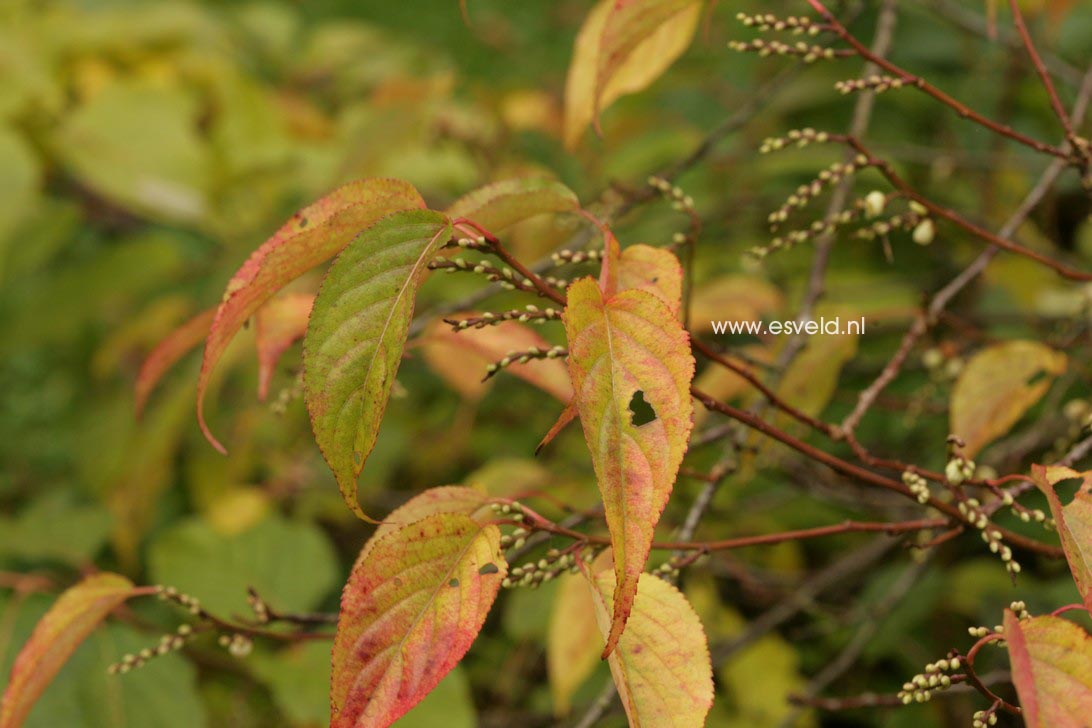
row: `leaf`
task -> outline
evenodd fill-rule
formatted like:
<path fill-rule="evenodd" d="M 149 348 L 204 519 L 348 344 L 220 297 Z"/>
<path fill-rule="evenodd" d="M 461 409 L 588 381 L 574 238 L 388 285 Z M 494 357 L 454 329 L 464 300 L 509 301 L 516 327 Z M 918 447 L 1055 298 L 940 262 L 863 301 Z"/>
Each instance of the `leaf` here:
<path fill-rule="evenodd" d="M 200 595 L 203 604 L 216 613 L 248 613 L 245 588 L 251 585 L 275 607 L 287 611 L 305 611 L 315 609 L 340 581 L 340 572 L 335 551 L 323 530 L 311 523 L 292 520 L 274 513 L 244 531 L 220 533 L 202 518 L 191 518 L 178 521 L 153 541 L 148 551 L 148 569 L 154 582 L 175 586 L 183 592 Z"/>
<path fill-rule="evenodd" d="M 492 183 L 469 193 L 458 199 L 448 208 L 447 213 L 452 219 L 463 218 L 470 219 L 487 230 L 494 233 L 529 218 L 545 213 L 574 211 L 579 208 L 579 200 L 569 188 L 558 182 L 547 178 L 513 178 Z"/>
<path fill-rule="evenodd" d="M 620 97 L 643 90 L 663 74 L 690 45 L 700 19 L 701 3 L 697 0 L 636 0 L 623 6 L 615 0 L 602 0 L 588 14 L 577 36 L 566 82 L 565 97 L 564 142 L 567 149 L 575 148 L 588 124 Z"/>
<path fill-rule="evenodd" d="M 488 494 L 476 488 L 460 486 L 441 486 L 427 489 L 407 501 L 388 515 L 379 526 L 361 550 L 356 561 L 357 567 L 362 564 L 373 545 L 384 537 L 404 526 L 433 515 L 445 513 L 471 516 L 488 501 Z"/>
<path fill-rule="evenodd" d="M 304 379 L 305 397 L 317 443 L 335 475 L 344 500 L 355 514 L 369 521 L 358 502 L 356 479 L 374 445 L 405 345 L 418 287 L 428 272 L 426 265 L 451 236 L 453 226 L 445 215 L 424 209 L 391 214 L 368 228 L 340 254 L 327 273 L 316 298 L 304 344 Z"/>
<path fill-rule="evenodd" d="M 1073 577 L 1085 606 L 1092 610 L 1092 471 L 1080 473 L 1066 467 L 1033 465 L 1031 471 L 1032 480 L 1047 497 Z M 1054 487 L 1059 482 L 1068 479 L 1080 479 L 1081 483 L 1072 500 L 1064 507 Z"/>
<path fill-rule="evenodd" d="M 101 573 L 89 577 L 65 591 L 39 622 L 14 663 L 0 706 L 0 728 L 15 728 L 23 723 L 34 703 L 78 646 L 112 610 L 134 594 L 133 583 L 117 574 Z"/>
<path fill-rule="evenodd" d="M 483 625 L 508 569 L 499 545 L 500 533 L 495 525 L 482 526 L 464 514 L 438 513 L 384 534 L 370 547 L 368 558 L 357 563 L 344 590 L 333 654 L 333 676 L 331 686 L 331 728 L 379 728 L 390 725 L 416 704 L 461 660 Z"/>
<path fill-rule="evenodd" d="M 594 602 L 586 581 L 576 575 L 566 574 L 559 579 L 559 587 L 553 603 L 548 629 L 546 648 L 548 675 L 555 715 L 564 716 L 570 712 L 572 696 L 592 672 L 597 664 L 600 655 L 602 639 L 596 619 Z"/>
<path fill-rule="evenodd" d="M 1024 722 L 1028 728 L 1082 728 L 1088 725 L 1088 717 L 1092 712 L 1092 637 L 1081 627 L 1063 618 L 1046 615 L 1020 621 L 1011 610 L 1006 610 L 1004 617 L 1005 640 L 1009 651 L 1013 679 L 1019 698 Z"/>
<path fill-rule="evenodd" d="M 197 346 L 208 334 L 217 309 L 210 308 L 194 316 L 166 336 L 149 354 L 145 359 L 138 374 L 134 388 L 136 418 L 142 416 L 151 393 L 164 374 L 188 352 Z"/>
<path fill-rule="evenodd" d="M 950 431 L 963 439 L 966 443 L 963 453 L 971 459 L 985 446 L 1008 431 L 1047 391 L 1053 378 L 1065 371 L 1067 359 L 1065 355 L 1035 341 L 1008 341 L 982 349 L 964 367 L 953 389 L 950 416 Z"/>
<path fill-rule="evenodd" d="M 482 396 L 488 383 L 483 380 L 489 365 L 516 351 L 526 351 L 534 347 L 546 352 L 553 346 L 529 326 L 513 321 L 506 321 L 478 329 L 470 328 L 457 332 L 441 321 L 435 321 L 427 327 L 421 339 L 422 351 L 429 366 L 465 397 L 474 401 Z M 566 403 L 572 398 L 572 389 L 566 365 L 559 359 L 533 359 L 523 363 L 515 362 L 502 370 L 522 379 Z M 454 314 L 453 318 L 464 318 L 476 315 L 473 311 Z"/>
<path fill-rule="evenodd" d="M 274 298 L 259 309 L 256 315 L 256 343 L 259 367 L 259 398 L 262 402 L 267 398 L 269 386 L 277 363 L 284 352 L 297 340 L 303 337 L 306 331 L 315 296 L 307 293 L 294 293 Z"/>
<path fill-rule="evenodd" d="M 628 627 L 608 659 L 613 678 L 632 728 L 700 728 L 713 702 L 712 666 L 706 637 L 699 618 L 682 593 L 662 579 L 651 576 L 640 581 Z M 609 604 L 616 590 L 614 573 L 600 558 L 584 571 L 591 589 L 600 633 L 605 639 L 614 630 Z"/>
<path fill-rule="evenodd" d="M 230 280 L 214 318 L 206 344 L 198 382 L 197 401 L 198 420 L 207 439 L 221 452 L 227 452 L 211 433 L 205 420 L 203 402 L 213 369 L 234 336 L 252 314 L 280 289 L 305 272 L 335 255 L 364 228 L 383 216 L 393 211 L 424 207 L 424 203 L 415 189 L 407 183 L 392 179 L 374 178 L 353 182 L 338 188 L 322 199 L 299 211 L 270 238 L 251 254 Z"/>
<path fill-rule="evenodd" d="M 843 366 L 856 355 L 858 346 L 858 334 L 821 334 L 809 336 L 805 347 L 786 370 L 777 388 L 780 397 L 808 415 L 818 416 L 834 396 Z M 780 426 L 790 426 L 791 418 L 787 415 L 777 417 Z"/>
<path fill-rule="evenodd" d="M 645 290 L 660 299 L 677 317 L 681 307 L 683 272 L 680 262 L 674 254 L 665 249 L 642 244 L 630 245 L 622 251 L 618 266 L 617 281 L 620 290 L 635 289 Z"/>
<path fill-rule="evenodd" d="M 574 399 L 591 455 L 615 552 L 619 594 L 614 605 L 613 625 L 604 655 L 609 654 L 622 632 L 651 546 L 654 529 L 669 497 L 688 442 L 693 410 L 688 390 L 695 370 L 688 335 L 661 299 L 644 290 L 624 290 L 605 299 L 594 279 L 584 278 L 569 286 L 567 307 L 563 315 L 570 350 L 569 369 L 575 393 Z M 656 418 L 644 424 L 634 424 L 631 406 L 639 391 Z"/>
<path fill-rule="evenodd" d="M 780 290 L 771 284 L 757 277 L 738 275 L 726 275 L 704 283 L 695 289 L 690 309 L 691 327 L 696 333 L 713 331 L 711 321 L 761 321 L 764 314 L 777 312 L 783 306 L 783 296 Z"/>

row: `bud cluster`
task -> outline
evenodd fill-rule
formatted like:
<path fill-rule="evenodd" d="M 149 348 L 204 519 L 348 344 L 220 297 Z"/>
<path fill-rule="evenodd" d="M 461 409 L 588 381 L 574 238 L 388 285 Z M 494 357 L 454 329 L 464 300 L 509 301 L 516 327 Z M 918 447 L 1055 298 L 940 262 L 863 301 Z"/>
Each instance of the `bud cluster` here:
<path fill-rule="evenodd" d="M 1014 575 L 1020 573 L 1021 565 L 1013 557 L 1011 549 L 1003 543 L 1001 532 L 991 525 L 987 513 L 983 510 L 980 502 L 975 498 L 970 498 L 964 501 L 959 502 L 958 507 L 960 513 L 968 524 L 979 530 L 982 538 L 992 553 L 998 554 L 1009 573 Z"/>
<path fill-rule="evenodd" d="M 1035 508 L 1028 508 L 1016 502 L 1014 497 L 1010 491 L 1000 491 L 1000 497 L 1003 505 L 1009 507 L 1013 514 L 1025 523 L 1035 522 L 1043 525 L 1046 530 L 1051 530 L 1055 528 L 1055 522 L 1053 518 L 1048 516 L 1043 510 Z"/>
<path fill-rule="evenodd" d="M 601 260 L 603 256 L 603 251 L 594 249 L 588 250 L 575 251 L 567 249 L 563 249 L 553 253 L 551 257 L 554 263 L 558 265 L 565 264 L 577 264 L 587 262 L 595 262 Z"/>
<path fill-rule="evenodd" d="M 926 702 L 931 699 L 933 692 L 950 687 L 953 681 L 947 673 L 961 669 L 961 661 L 957 656 L 950 659 L 943 659 L 925 666 L 924 672 L 916 675 L 904 684 L 899 692 L 898 697 L 904 705 L 915 702 L 920 703 Z"/>
<path fill-rule="evenodd" d="M 226 649 L 233 657 L 240 658 L 246 657 L 252 651 L 253 645 L 252 640 L 243 634 L 236 633 L 232 635 L 221 635 L 218 640 L 218 644 Z"/>
<path fill-rule="evenodd" d="M 478 316 L 460 320 L 452 319 L 443 319 L 456 331 L 463 331 L 471 328 L 480 329 L 506 321 L 518 321 L 522 323 L 529 323 L 540 324 L 547 321 L 560 319 L 561 311 L 551 307 L 540 309 L 534 305 L 528 305 L 521 309 L 514 309 L 499 313 L 484 312 Z"/>
<path fill-rule="evenodd" d="M 845 210 L 837 214 L 820 220 L 814 221 L 806 228 L 791 231 L 781 236 L 775 237 L 765 246 L 759 246 L 749 250 L 748 254 L 758 258 L 762 258 L 774 251 L 788 249 L 807 242 L 813 239 L 832 233 L 837 229 L 850 223 L 857 219 L 858 215 L 855 210 Z"/>
<path fill-rule="evenodd" d="M 924 504 L 928 502 L 930 498 L 930 493 L 927 480 L 916 473 L 909 471 L 905 471 L 902 475 L 902 481 L 910 490 L 920 504 Z"/>
<path fill-rule="evenodd" d="M 800 57 L 805 63 L 811 63 L 821 59 L 827 60 L 842 56 L 853 55 L 853 51 L 845 50 L 837 50 L 823 46 L 811 44 L 800 41 L 793 44 L 789 44 L 778 41 L 767 41 L 760 39 L 756 39 L 749 41 L 732 41 L 728 44 L 729 48 L 738 52 L 755 52 L 761 57 L 766 57 L 771 55 Z"/>
<path fill-rule="evenodd" d="M 892 89 L 899 89 L 906 83 L 902 78 L 880 75 L 867 78 L 850 79 L 836 82 L 835 89 L 844 95 L 857 91 L 871 90 L 880 93 Z"/>
<path fill-rule="evenodd" d="M 771 14 L 760 14 L 750 15 L 739 11 L 736 16 L 737 21 L 747 27 L 753 27 L 762 32 L 777 31 L 789 31 L 795 34 L 817 35 L 824 27 L 815 23 L 811 18 L 804 16 L 789 16 L 781 18 Z"/>
<path fill-rule="evenodd" d="M 106 671 L 112 675 L 127 673 L 142 666 L 151 659 L 180 649 L 196 634 L 190 624 L 180 624 L 174 633 L 169 633 L 162 636 L 158 645 L 154 648 L 145 648 L 136 653 L 125 654 L 120 661 L 109 666 Z"/>
<path fill-rule="evenodd" d="M 202 611 L 199 600 L 195 597 L 181 592 L 173 586 L 155 585 L 155 591 L 157 598 L 163 601 L 170 601 L 178 604 L 194 615 L 201 615 Z"/>
<path fill-rule="evenodd" d="M 533 359 L 554 359 L 568 357 L 568 349 L 563 346 L 555 346 L 545 349 L 536 346 L 532 346 L 526 350 L 509 352 L 499 361 L 489 364 L 486 368 L 487 372 L 486 379 L 490 378 L 500 371 L 515 363 L 524 364 Z"/>
<path fill-rule="evenodd" d="M 921 359 L 922 363 L 934 379 L 941 380 L 952 380 L 956 379 L 964 367 L 964 360 L 958 356 L 946 358 L 944 353 L 940 349 L 933 347 L 923 352 Z"/>
<path fill-rule="evenodd" d="M 514 588 L 525 587 L 534 589 L 543 584 L 551 581 L 566 571 L 574 573 L 579 570 L 578 556 L 571 552 L 561 552 L 556 549 L 549 549 L 543 558 L 533 562 L 511 568 L 507 576 L 502 582 L 502 588 Z M 584 557 L 585 561 L 590 558 L 592 552 L 586 551 Z"/>
<path fill-rule="evenodd" d="M 491 247 L 484 236 L 478 236 L 474 238 L 459 238 L 453 242 L 457 247 L 480 251 L 489 251 Z"/>
<path fill-rule="evenodd" d="M 489 281 L 498 283 L 506 290 L 518 290 L 537 293 L 537 290 L 531 282 L 508 268 L 501 268 L 482 262 L 473 262 L 458 257 L 447 260 L 433 260 L 428 265 L 429 270 L 443 270 L 449 273 L 462 272 L 470 272 L 484 275 Z"/>
<path fill-rule="evenodd" d="M 820 172 L 815 179 L 808 183 L 799 186 L 794 194 L 790 195 L 780 207 L 768 216 L 768 220 L 771 230 L 776 230 L 781 223 L 787 220 L 792 209 L 802 209 L 827 188 L 854 174 L 859 170 L 869 165 L 869 159 L 864 155 L 857 155 L 853 160 L 847 163 L 836 162 Z"/>
<path fill-rule="evenodd" d="M 655 176 L 650 176 L 647 181 L 650 186 L 658 190 L 667 199 L 671 200 L 673 209 L 691 214 L 695 214 L 694 201 L 692 197 L 686 194 L 682 188 L 661 177 Z"/>
<path fill-rule="evenodd" d="M 760 153 L 764 154 L 781 150 L 794 145 L 799 148 L 814 143 L 826 143 L 831 140 L 831 135 L 827 132 L 821 132 L 809 127 L 807 128 L 790 130 L 785 137 L 769 137 L 765 139 L 759 149 Z"/>
<path fill-rule="evenodd" d="M 1031 618 L 1031 615 L 1026 607 L 1026 602 L 1022 601 L 1014 601 L 1010 603 L 1009 609 L 1016 615 L 1019 620 L 1026 620 Z"/>
<path fill-rule="evenodd" d="M 949 483 L 954 486 L 958 486 L 973 478 L 976 468 L 974 461 L 966 458 L 961 455 L 953 455 L 949 460 L 945 468 L 945 475 Z"/>
<path fill-rule="evenodd" d="M 997 724 L 997 715 L 993 707 L 989 709 L 976 711 L 973 715 L 972 728 L 988 728 L 988 726 L 993 726 Z"/>

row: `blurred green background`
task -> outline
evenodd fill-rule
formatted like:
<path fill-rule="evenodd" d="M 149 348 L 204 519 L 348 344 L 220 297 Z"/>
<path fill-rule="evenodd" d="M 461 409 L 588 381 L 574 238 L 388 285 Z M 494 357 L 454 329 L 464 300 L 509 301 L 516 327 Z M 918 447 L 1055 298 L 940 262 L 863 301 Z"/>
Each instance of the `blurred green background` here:
<path fill-rule="evenodd" d="M 230 2 L 5 0 L 0 6 L 0 667 L 2 675 L 52 597 L 88 568 L 114 569 L 142 583 L 171 583 L 225 614 L 245 612 L 249 584 L 279 609 L 335 611 L 350 564 L 370 530 L 346 510 L 315 444 L 294 385 L 300 366 L 298 346 L 277 367 L 271 404 L 257 402 L 252 332 L 243 332 L 226 357 L 207 409 L 231 455 L 220 457 L 201 437 L 193 414 L 197 356 L 191 354 L 159 385 L 141 422 L 133 418 L 133 382 L 143 357 L 166 333 L 218 300 L 232 272 L 292 211 L 345 181 L 368 175 L 409 179 L 435 208 L 488 181 L 533 172 L 557 175 L 595 209 L 684 156 L 790 62 L 733 54 L 726 42 L 754 35 L 733 20 L 738 9 L 802 12 L 804 3 L 717 3 L 689 52 L 648 91 L 621 101 L 604 115 L 604 140 L 589 133 L 576 153 L 564 152 L 559 139 L 564 79 L 575 33 L 592 3 L 585 0 L 470 0 L 468 27 L 455 0 Z M 878 632 L 831 693 L 895 692 L 906 678 L 965 639 L 969 624 L 995 624 L 1008 601 L 1023 597 L 1034 611 L 1075 600 L 1064 564 L 1029 561 L 1017 589 L 977 539 L 950 544 L 921 568 L 904 548 L 823 593 L 797 615 L 717 667 L 718 695 L 709 726 L 775 726 L 786 714 L 785 699 L 839 653 L 863 620 L 878 619 Z M 328 642 L 256 646 L 254 655 L 238 661 L 210 641 L 115 679 L 104 672 L 121 654 L 153 643 L 180 618 L 162 605 L 141 604 L 88 642 L 45 693 L 28 726 L 318 726 L 327 721 Z M 410 356 L 360 487 L 365 508 L 380 515 L 427 486 L 473 481 L 503 495 L 541 488 L 579 508 L 594 505 L 596 493 L 585 446 L 573 431 L 537 461 L 530 454 L 560 408 L 544 395 L 502 375 L 480 399 L 465 400 L 418 356 Z M 767 239 L 766 214 L 840 153 L 823 147 L 760 158 L 761 138 L 802 126 L 843 131 L 853 106 L 832 84 L 859 73 L 859 63 L 810 67 L 766 100 L 764 110 L 679 180 L 704 219 L 694 278 L 720 319 L 762 296 L 769 316 L 791 318 L 812 257 L 807 245 L 754 267 L 740 254 Z M 1068 343 L 1075 369 L 1012 435 L 981 458 L 1004 473 L 1044 459 L 1073 435 L 1061 405 L 1089 394 L 1087 293 L 1017 259 L 1001 258 L 956 310 L 969 327 L 943 326 L 930 344 L 955 361 L 985 341 L 1016 336 Z M 909 91 L 881 97 L 868 137 L 915 185 L 996 228 L 1047 161 L 998 141 Z M 847 239 L 836 247 L 828 291 L 830 305 L 871 319 L 855 358 L 828 373 L 840 386 L 816 405 L 837 420 L 890 354 L 920 300 L 966 264 L 981 245 L 952 234 L 928 249 L 894 237 L 891 262 L 879 244 Z M 399 726 L 554 725 L 542 651 L 552 590 L 506 593 L 464 665 Z M 932 2 L 901 2 L 894 57 L 962 100 L 1031 134 L 1054 142 L 1061 136 L 1032 72 L 1008 47 L 964 31 Z M 710 538 L 819 525 L 850 517 L 914 513 L 851 488 L 838 490 L 827 474 L 773 447 L 723 488 L 698 537 Z M 851 536 L 716 556 L 686 580 L 715 646 L 728 642 L 808 577 L 869 538 Z M 860 431 L 866 444 L 932 468 L 943 464 L 950 382 L 915 361 Z M 1020 233 L 1035 248 L 1092 263 L 1088 200 L 1067 177 Z M 1058 81 L 1068 103 L 1076 67 L 1092 58 L 1092 4 L 1078 3 L 1058 19 L 1048 3 L 1027 3 L 1036 33 L 1070 71 Z M 801 714 L 799 725 L 964 725 L 979 704 L 955 696 L 920 708 Z M 687 221 L 664 204 L 651 204 L 617 222 L 622 242 L 666 243 Z M 572 220 L 522 225 L 510 244 L 524 260 L 536 260 L 569 237 Z M 426 312 L 477 290 L 477 281 L 445 276 L 426 285 L 417 310 Z M 683 478 L 662 525 L 665 536 L 678 524 L 701 483 Z M 855 32 L 870 38 L 875 3 L 849 3 Z M 745 274 L 736 304 L 718 304 L 716 294 L 731 274 Z M 607 677 L 601 666 L 576 698 L 578 716 Z M 697 448 L 686 466 L 708 468 L 720 453 Z M 938 4 L 981 19 L 983 2 Z"/>

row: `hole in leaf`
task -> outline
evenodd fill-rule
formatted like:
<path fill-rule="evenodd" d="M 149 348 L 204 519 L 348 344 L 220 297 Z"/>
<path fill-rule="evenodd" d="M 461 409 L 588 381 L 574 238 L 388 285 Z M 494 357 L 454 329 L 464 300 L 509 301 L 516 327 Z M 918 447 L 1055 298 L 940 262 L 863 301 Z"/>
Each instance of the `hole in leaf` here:
<path fill-rule="evenodd" d="M 643 391 L 638 389 L 633 395 L 629 404 L 629 409 L 631 413 L 631 420 L 634 425 L 638 427 L 649 423 L 657 419 L 657 415 L 652 405 L 645 401 Z"/>
<path fill-rule="evenodd" d="M 1048 377 L 1047 371 L 1039 369 L 1025 381 L 1025 386 L 1030 387 L 1035 385 Z"/>
<path fill-rule="evenodd" d="M 1082 478 L 1067 478 L 1054 483 L 1054 490 L 1063 506 L 1067 506 L 1072 502 L 1082 483 Z"/>
<path fill-rule="evenodd" d="M 492 563 L 488 563 L 479 568 L 479 575 L 484 575 L 498 573 L 499 569 L 496 564 Z"/>

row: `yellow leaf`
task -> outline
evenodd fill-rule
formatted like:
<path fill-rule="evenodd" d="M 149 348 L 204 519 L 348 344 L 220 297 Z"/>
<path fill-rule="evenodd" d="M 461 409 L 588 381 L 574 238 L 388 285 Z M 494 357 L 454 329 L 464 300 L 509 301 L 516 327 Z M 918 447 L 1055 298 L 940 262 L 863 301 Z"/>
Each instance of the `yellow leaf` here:
<path fill-rule="evenodd" d="M 650 575 L 640 582 L 628 627 L 608 659 L 613 678 L 632 728 L 701 728 L 713 701 L 712 667 L 705 633 L 698 617 L 682 593 L 661 579 Z M 601 635 L 606 638 L 613 628 L 610 605 L 615 593 L 615 574 L 605 562 L 609 561 L 609 553 L 584 570 L 590 585 Z"/>
<path fill-rule="evenodd" d="M 764 315 L 778 311 L 783 306 L 783 297 L 780 291 L 770 283 L 754 277 L 738 275 L 727 275 L 702 284 L 695 289 L 690 310 L 691 327 L 696 333 L 712 331 L 711 321 L 760 321 Z"/>
<path fill-rule="evenodd" d="M 1061 617 L 1046 615 L 1020 621 L 1012 611 L 1006 610 L 1004 620 L 1004 633 L 1009 652 L 1013 679 L 1019 698 L 1024 722 L 1028 728 L 1085 728 L 1092 711 L 1092 636 L 1079 626 Z"/>
<path fill-rule="evenodd" d="M 586 17 L 576 39 L 567 77 L 565 93 L 564 142 L 567 148 L 574 149 L 587 126 L 606 108 L 620 97 L 641 91 L 663 74 L 690 45 L 700 19 L 701 3 L 696 0 L 637 0 L 619 11 L 617 0 L 601 0 Z"/>
<path fill-rule="evenodd" d="M 985 446 L 1008 431 L 1047 391 L 1053 378 L 1065 371 L 1067 359 L 1065 355 L 1035 341 L 1008 341 L 985 348 L 976 354 L 963 369 L 953 390 L 950 415 L 950 431 L 965 441 L 964 455 L 972 458 Z"/>
<path fill-rule="evenodd" d="M 556 715 L 563 716 L 569 713 L 573 694 L 593 671 L 598 661 L 602 645 L 592 595 L 585 580 L 577 576 L 567 574 L 562 576 L 553 604 L 548 629 L 546 649 L 549 681 Z"/>

